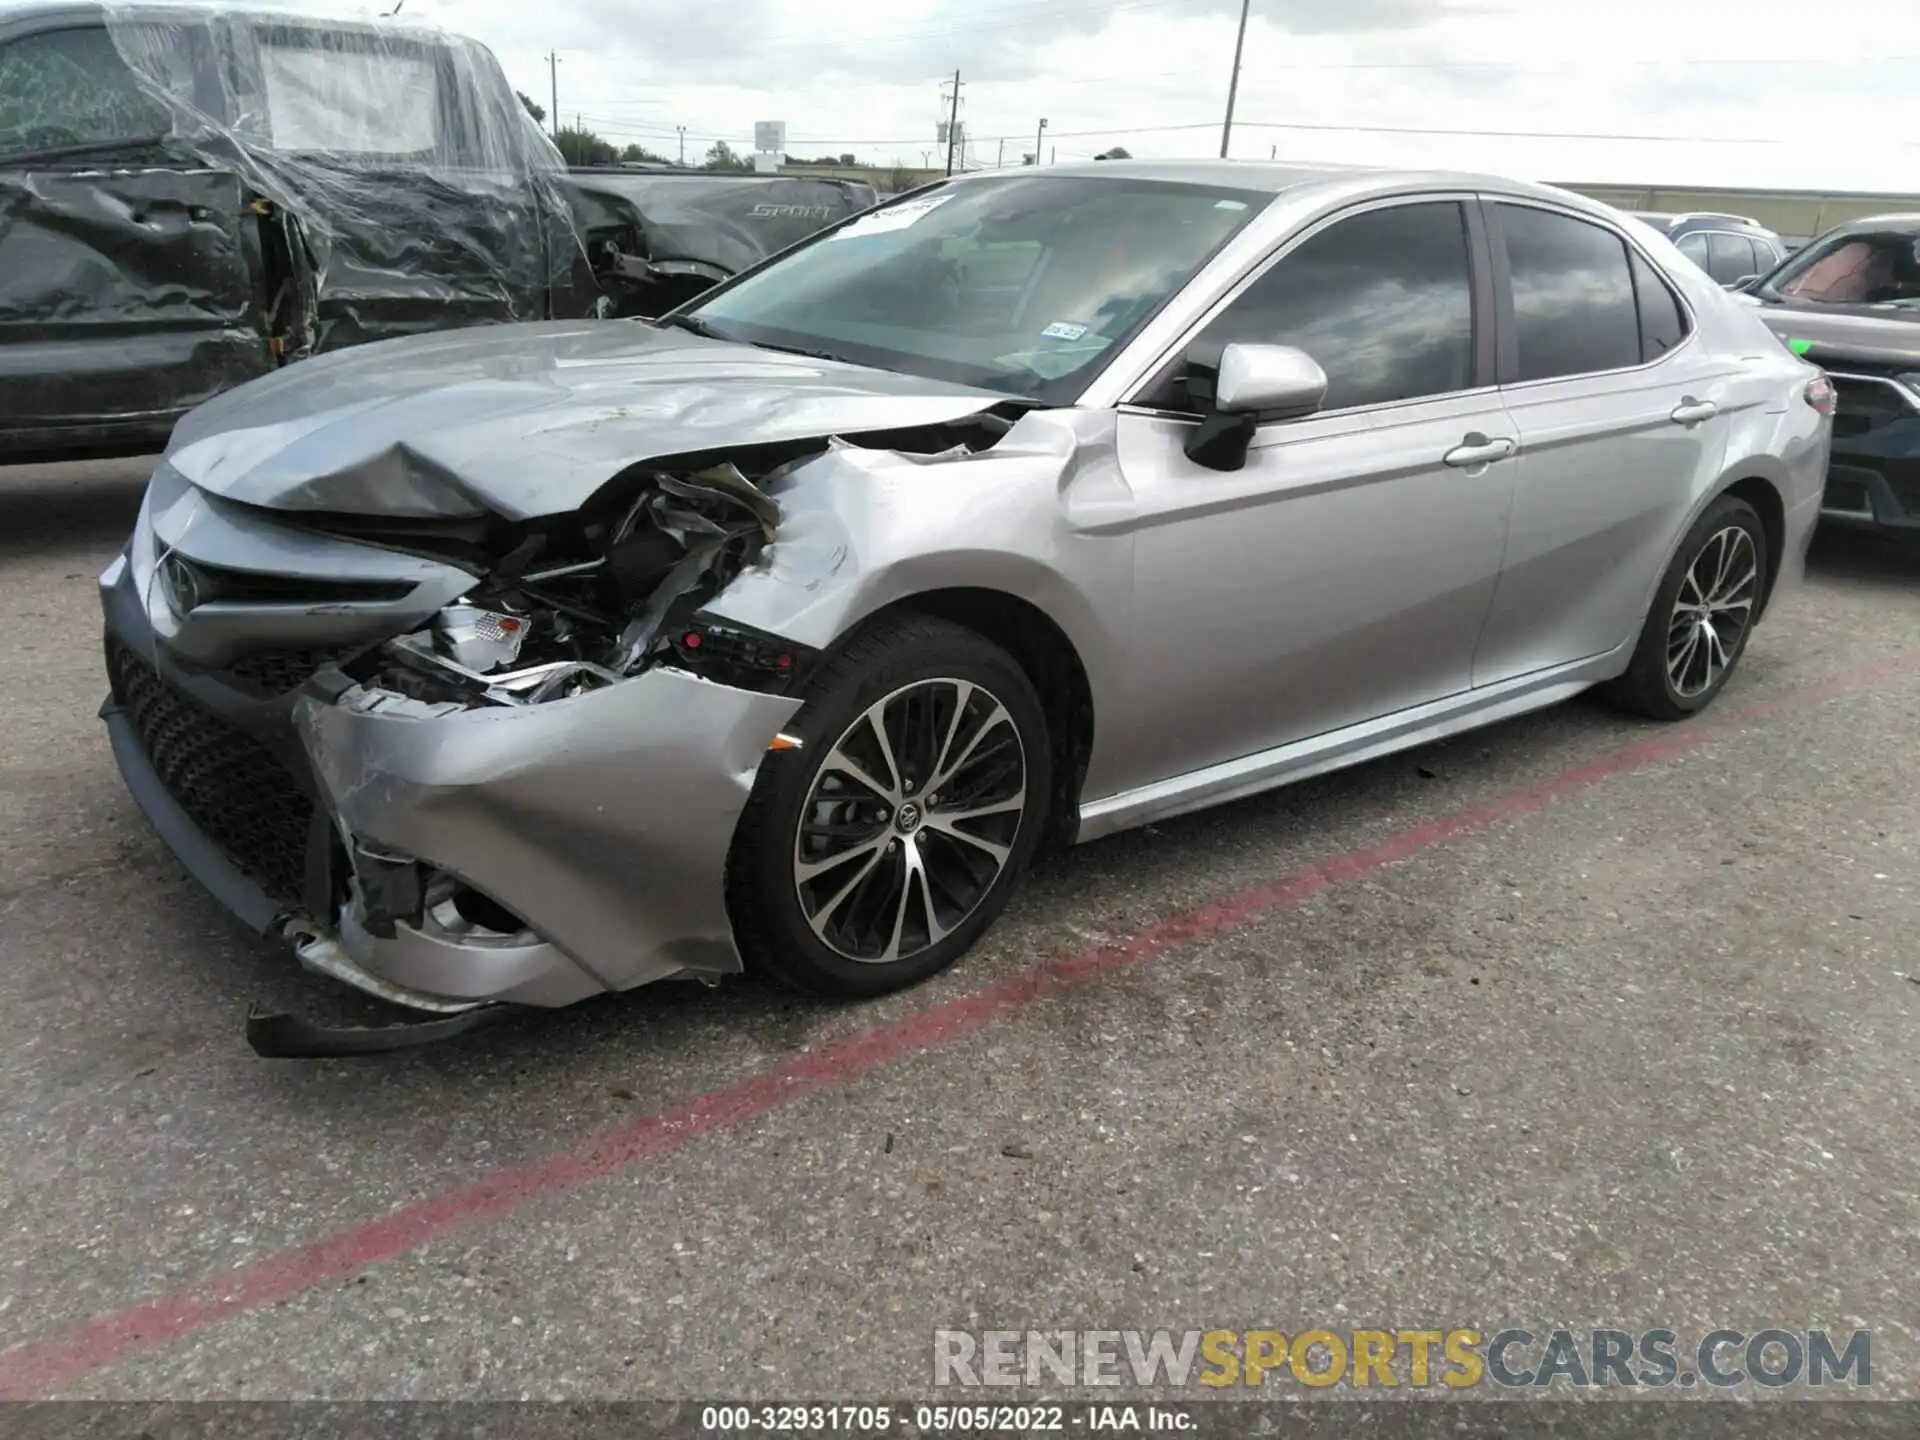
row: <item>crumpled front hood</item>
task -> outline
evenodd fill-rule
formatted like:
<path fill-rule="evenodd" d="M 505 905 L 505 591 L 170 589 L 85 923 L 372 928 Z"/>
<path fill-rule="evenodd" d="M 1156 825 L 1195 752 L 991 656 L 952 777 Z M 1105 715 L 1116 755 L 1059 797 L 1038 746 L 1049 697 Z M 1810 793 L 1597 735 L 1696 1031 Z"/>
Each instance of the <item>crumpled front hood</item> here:
<path fill-rule="evenodd" d="M 298 362 L 203 405 L 178 423 L 167 454 L 173 468 L 201 489 L 239 503 L 285 510 L 448 518 L 491 512 L 516 520 L 572 511 L 625 468 L 648 460 L 715 449 L 940 424 L 980 412 L 1009 397 L 957 384 L 762 350 L 628 321 L 579 321 L 490 326 L 379 343 Z"/>
<path fill-rule="evenodd" d="M 1760 303 L 1757 313 L 1782 340 L 1810 342 L 1805 358 L 1816 364 L 1839 364 L 1848 359 L 1886 365 L 1909 365 L 1920 371 L 1920 312 L 1865 312 L 1863 307 L 1844 308 L 1776 303 Z"/>

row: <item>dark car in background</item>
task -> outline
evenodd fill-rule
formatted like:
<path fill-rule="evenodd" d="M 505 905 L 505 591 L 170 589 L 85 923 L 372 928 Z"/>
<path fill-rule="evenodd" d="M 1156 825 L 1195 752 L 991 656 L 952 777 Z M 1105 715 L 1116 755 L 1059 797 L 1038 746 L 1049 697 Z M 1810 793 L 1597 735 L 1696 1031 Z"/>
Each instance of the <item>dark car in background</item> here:
<path fill-rule="evenodd" d="M 1780 266 L 1742 289 L 1771 329 L 1797 353 L 1827 371 L 1837 390 L 1831 458 L 1822 509 L 1823 520 L 1920 540 L 1920 213 L 1867 218 L 1844 224 L 1811 241 Z"/>
<path fill-rule="evenodd" d="M 1660 231 L 1689 259 L 1722 285 L 1729 288 L 1773 270 L 1789 251 L 1781 237 L 1748 217 L 1710 212 L 1672 214 L 1661 212 L 1633 212 L 1634 217 Z"/>
<path fill-rule="evenodd" d="M 876 202 L 871 186 L 835 180 L 757 174 L 572 172 L 520 102 L 486 46 L 429 28 L 206 6 L 108 6 L 63 0 L 0 1 L 0 462 L 157 450 L 181 415 L 212 397 L 291 362 L 373 340 L 499 322 L 657 313 Z"/>

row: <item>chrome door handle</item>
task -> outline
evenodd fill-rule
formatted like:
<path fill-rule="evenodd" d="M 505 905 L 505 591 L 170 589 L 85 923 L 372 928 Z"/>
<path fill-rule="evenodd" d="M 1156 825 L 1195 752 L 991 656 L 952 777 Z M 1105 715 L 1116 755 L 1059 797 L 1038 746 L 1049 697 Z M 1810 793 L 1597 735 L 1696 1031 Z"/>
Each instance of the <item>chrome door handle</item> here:
<path fill-rule="evenodd" d="M 1681 404 L 1671 412 L 1670 419 L 1676 424 L 1689 425 L 1699 423 L 1714 418 L 1718 413 L 1718 406 L 1711 401 L 1701 402 L 1689 396 L 1682 398 Z"/>
<path fill-rule="evenodd" d="M 1479 432 L 1472 432 L 1463 439 L 1462 443 L 1443 455 L 1443 463 L 1452 468 L 1467 468 L 1484 465 L 1511 457 L 1519 448 L 1513 439 L 1506 437 L 1491 439 Z"/>

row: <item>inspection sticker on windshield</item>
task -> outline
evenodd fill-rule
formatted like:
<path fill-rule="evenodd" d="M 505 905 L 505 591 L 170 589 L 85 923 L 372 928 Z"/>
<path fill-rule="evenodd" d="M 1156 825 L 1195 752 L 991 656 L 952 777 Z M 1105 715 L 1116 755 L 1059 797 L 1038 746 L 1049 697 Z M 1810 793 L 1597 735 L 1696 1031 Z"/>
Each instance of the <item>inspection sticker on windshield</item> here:
<path fill-rule="evenodd" d="M 829 240 L 841 240 L 891 232 L 910 227 L 934 209 L 954 197 L 948 194 L 932 196 L 900 203 L 883 210 L 856 219 L 830 236 Z"/>
<path fill-rule="evenodd" d="M 1068 341 L 1080 340 L 1087 332 L 1088 326 L 1067 322 L 1053 322 L 1041 331 L 1041 338 Z"/>

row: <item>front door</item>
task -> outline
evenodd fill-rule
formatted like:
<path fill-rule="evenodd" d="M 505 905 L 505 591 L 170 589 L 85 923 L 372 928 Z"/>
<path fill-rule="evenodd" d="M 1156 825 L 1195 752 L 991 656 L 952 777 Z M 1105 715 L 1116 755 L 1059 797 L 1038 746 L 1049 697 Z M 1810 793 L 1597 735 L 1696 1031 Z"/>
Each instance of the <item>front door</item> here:
<path fill-rule="evenodd" d="M 79 449 L 163 440 L 177 414 L 272 367 L 257 295 L 259 261 L 240 182 L 232 175 L 202 167 L 166 147 L 167 117 L 142 93 L 103 25 L 75 25 L 69 19 L 58 28 L 41 19 L 0 30 L 0 443 L 9 449 Z"/>
<path fill-rule="evenodd" d="M 1313 355 L 1330 377 L 1328 401 L 1316 417 L 1261 426 L 1244 469 L 1224 474 L 1194 464 L 1181 449 L 1194 420 L 1179 413 L 1180 376 L 1171 370 L 1119 417 L 1118 464 L 1133 498 L 1136 712 L 1157 718 L 1124 768 L 1141 777 L 1202 768 L 1467 691 L 1473 654 L 1499 572 L 1513 482 L 1515 433 L 1490 382 L 1492 345 L 1478 346 L 1476 321 L 1490 323 L 1465 205 L 1450 199 L 1376 205 L 1335 218 L 1289 249 L 1206 324 L 1184 353 L 1204 358 L 1232 340 L 1291 344 Z"/>

